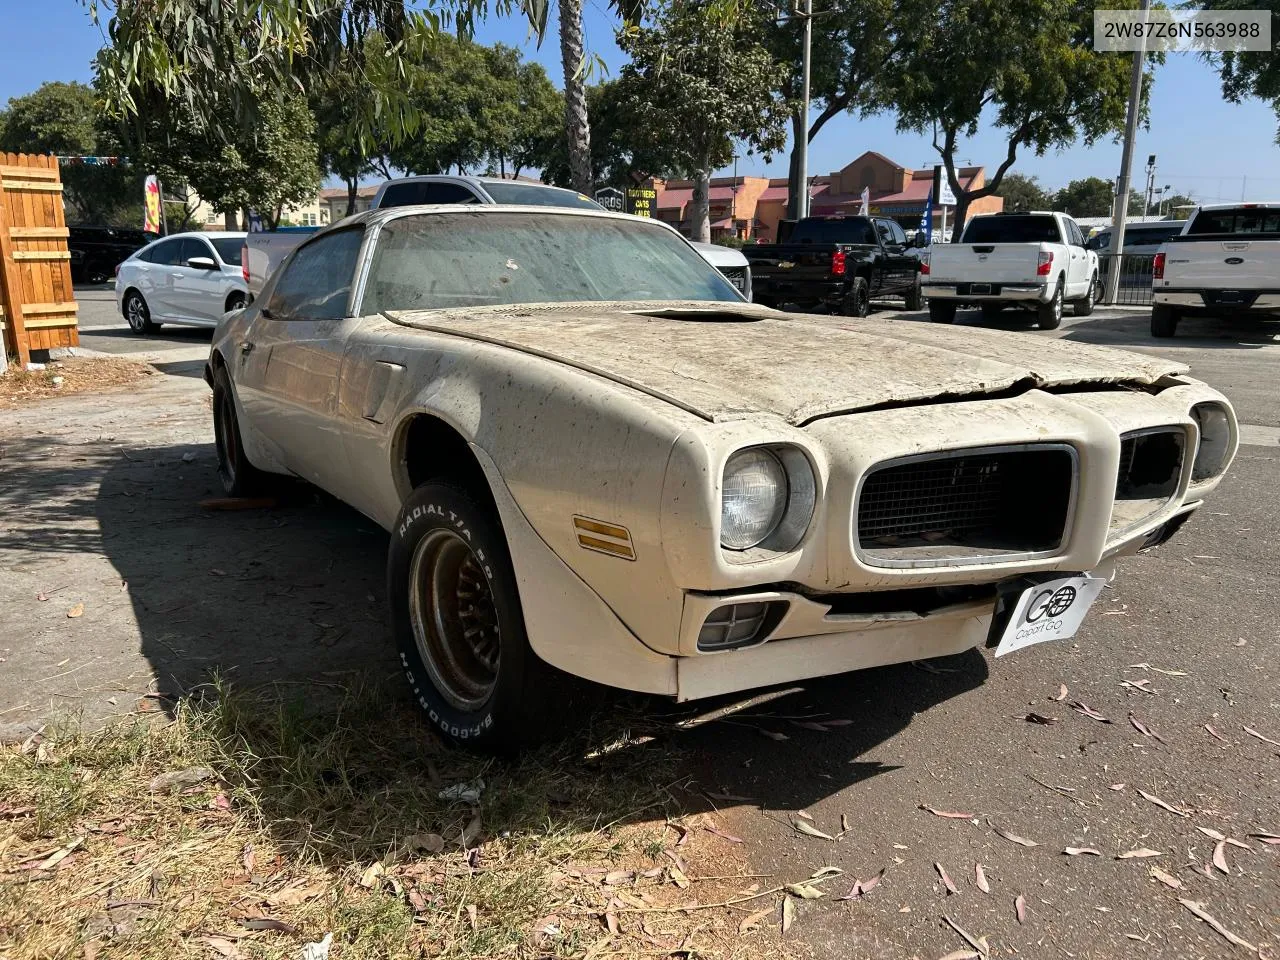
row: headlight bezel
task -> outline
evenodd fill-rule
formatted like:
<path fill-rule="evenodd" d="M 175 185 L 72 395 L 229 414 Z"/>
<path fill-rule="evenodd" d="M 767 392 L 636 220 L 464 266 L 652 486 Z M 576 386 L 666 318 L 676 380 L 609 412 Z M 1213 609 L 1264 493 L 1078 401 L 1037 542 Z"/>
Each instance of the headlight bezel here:
<path fill-rule="evenodd" d="M 1192 466 L 1190 482 L 1193 486 L 1213 482 L 1223 475 L 1230 463 L 1235 449 L 1237 430 L 1229 408 L 1221 402 L 1209 400 L 1195 403 L 1188 412 L 1197 429 L 1197 444 Z M 1213 414 L 1220 417 L 1220 421 L 1207 427 L 1206 414 Z M 1217 458 L 1208 466 L 1204 466 L 1204 460 L 1208 456 Z"/>
<path fill-rule="evenodd" d="M 810 528 L 816 505 L 817 489 L 816 470 L 805 451 L 797 445 L 782 443 L 765 443 L 746 446 L 734 450 L 726 456 L 720 471 L 720 517 L 717 531 L 720 547 L 728 557 L 737 560 L 760 559 L 793 551 L 799 546 Z M 738 457 L 766 454 L 779 465 L 784 479 L 781 508 L 778 518 L 764 536 L 745 546 L 725 542 L 725 514 L 726 492 L 731 468 Z"/>

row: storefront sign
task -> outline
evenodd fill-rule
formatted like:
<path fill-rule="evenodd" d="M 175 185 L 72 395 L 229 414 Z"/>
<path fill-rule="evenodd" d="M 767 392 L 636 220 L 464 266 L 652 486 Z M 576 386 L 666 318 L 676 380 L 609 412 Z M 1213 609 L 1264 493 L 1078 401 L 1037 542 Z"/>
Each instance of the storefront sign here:
<path fill-rule="evenodd" d="M 626 212 L 637 216 L 652 217 L 656 206 L 657 192 L 653 188 L 639 187 L 627 187 L 626 192 Z"/>
<path fill-rule="evenodd" d="M 624 196 L 621 190 L 611 187 L 606 187 L 597 190 L 594 195 L 595 201 L 600 204 L 603 208 L 612 212 L 624 212 Z"/>

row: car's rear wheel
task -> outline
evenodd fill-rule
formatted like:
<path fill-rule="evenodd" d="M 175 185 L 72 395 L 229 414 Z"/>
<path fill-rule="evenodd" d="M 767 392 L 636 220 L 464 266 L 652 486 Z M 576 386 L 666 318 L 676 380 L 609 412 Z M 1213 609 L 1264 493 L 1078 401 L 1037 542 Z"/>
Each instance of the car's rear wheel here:
<path fill-rule="evenodd" d="M 160 325 L 152 321 L 148 306 L 142 295 L 134 289 L 127 293 L 124 301 L 123 310 L 124 315 L 132 331 L 137 334 L 153 333 Z"/>
<path fill-rule="evenodd" d="M 393 628 L 402 664 L 418 703 L 433 725 L 449 739 L 464 745 L 493 750 L 506 749 L 534 740 L 547 731 L 558 673 L 538 659 L 528 642 L 514 571 L 501 527 L 492 507 L 468 491 L 448 484 L 428 483 L 416 488 L 403 503 L 390 543 L 387 573 Z"/>
<path fill-rule="evenodd" d="M 1038 326 L 1043 330 L 1057 329 L 1061 326 L 1063 311 L 1063 281 L 1059 279 L 1051 300 L 1046 303 L 1039 304 L 1037 308 L 1037 318 Z"/>
<path fill-rule="evenodd" d="M 224 490 L 230 497 L 250 497 L 264 492 L 268 485 L 268 476 L 253 466 L 245 453 L 229 376 L 225 367 L 219 367 L 213 375 L 213 413 L 218 475 Z"/>
<path fill-rule="evenodd" d="M 1073 315 L 1080 317 L 1091 315 L 1094 310 L 1098 289 L 1098 280 L 1097 273 L 1091 276 L 1088 294 L 1085 298 L 1078 300 L 1073 303 Z"/>
<path fill-rule="evenodd" d="M 869 287 L 866 278 L 857 275 L 852 282 L 843 305 L 843 313 L 848 316 L 861 317 L 866 317 L 870 311 Z"/>
<path fill-rule="evenodd" d="M 930 318 L 931 322 L 942 323 L 953 323 L 956 316 L 957 308 L 955 303 L 942 301 L 930 301 L 928 305 Z"/>
<path fill-rule="evenodd" d="M 232 312 L 243 309 L 247 304 L 247 296 L 243 293 L 237 292 L 229 295 L 224 305 L 225 309 L 224 312 Z"/>
<path fill-rule="evenodd" d="M 1151 322 L 1151 332 L 1153 337 L 1162 338 L 1171 338 L 1175 336 L 1180 316 L 1174 308 L 1166 304 L 1155 304 L 1152 309 Z"/>
<path fill-rule="evenodd" d="M 923 298 L 922 287 L 919 275 L 917 274 L 913 288 L 904 296 L 904 306 L 907 311 L 920 311 L 923 307 Z"/>

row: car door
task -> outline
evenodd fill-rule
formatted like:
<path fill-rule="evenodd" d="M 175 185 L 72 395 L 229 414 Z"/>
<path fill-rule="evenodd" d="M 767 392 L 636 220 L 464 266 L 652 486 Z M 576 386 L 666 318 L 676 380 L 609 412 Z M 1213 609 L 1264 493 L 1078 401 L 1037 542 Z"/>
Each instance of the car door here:
<path fill-rule="evenodd" d="M 889 220 L 874 220 L 876 229 L 883 248 L 879 285 L 873 284 L 873 291 L 887 295 L 899 294 L 914 284 L 915 261 L 907 252 L 905 234 L 896 222 Z"/>
<path fill-rule="evenodd" d="M 153 320 L 158 322 L 176 317 L 173 301 L 173 275 L 180 262 L 183 243 L 181 237 L 163 240 L 151 247 L 139 265 L 138 288 L 146 301 Z"/>
<path fill-rule="evenodd" d="M 318 235 L 297 248 L 280 270 L 262 308 L 251 321 L 238 348 L 240 369 L 236 378 L 244 411 L 282 464 L 298 475 L 343 499 L 349 476 L 337 419 L 337 405 L 345 342 L 359 322 L 350 316 L 350 297 L 364 236 L 363 224 Z"/>
<path fill-rule="evenodd" d="M 1067 242 L 1068 260 L 1066 294 L 1067 299 L 1082 297 L 1087 294 L 1092 273 L 1090 256 L 1086 248 L 1083 236 L 1075 222 L 1064 218 L 1063 224 Z"/>
<path fill-rule="evenodd" d="M 218 260 L 212 246 L 207 240 L 197 237 L 187 237 L 182 239 L 180 262 L 173 272 L 173 308 L 177 316 L 190 322 L 213 326 L 222 314 L 222 275 Z M 212 267 L 192 266 L 191 260 L 207 260 L 212 263 Z"/>

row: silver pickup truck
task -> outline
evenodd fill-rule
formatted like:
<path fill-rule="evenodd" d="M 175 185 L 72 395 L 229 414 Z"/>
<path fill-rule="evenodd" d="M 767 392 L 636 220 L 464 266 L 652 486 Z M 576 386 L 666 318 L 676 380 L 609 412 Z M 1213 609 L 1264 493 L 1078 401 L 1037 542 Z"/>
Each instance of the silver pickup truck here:
<path fill-rule="evenodd" d="M 440 204 L 462 204 L 536 206 L 600 210 L 600 204 L 575 191 L 543 184 L 497 178 L 456 175 L 425 175 L 386 181 L 379 189 L 369 209 Z M 247 234 L 242 253 L 242 272 L 251 299 L 259 293 L 272 273 L 288 254 L 320 228 L 316 227 Z M 699 253 L 737 288 L 749 302 L 752 298 L 750 269 L 747 259 L 737 250 L 717 245 L 693 243 Z"/>
<path fill-rule="evenodd" d="M 1154 257 L 1151 332 L 1156 337 L 1174 337 L 1179 320 L 1186 315 L 1248 316 L 1280 318 L 1280 202 L 1204 205 L 1193 212 L 1181 234 L 1169 240 Z"/>

